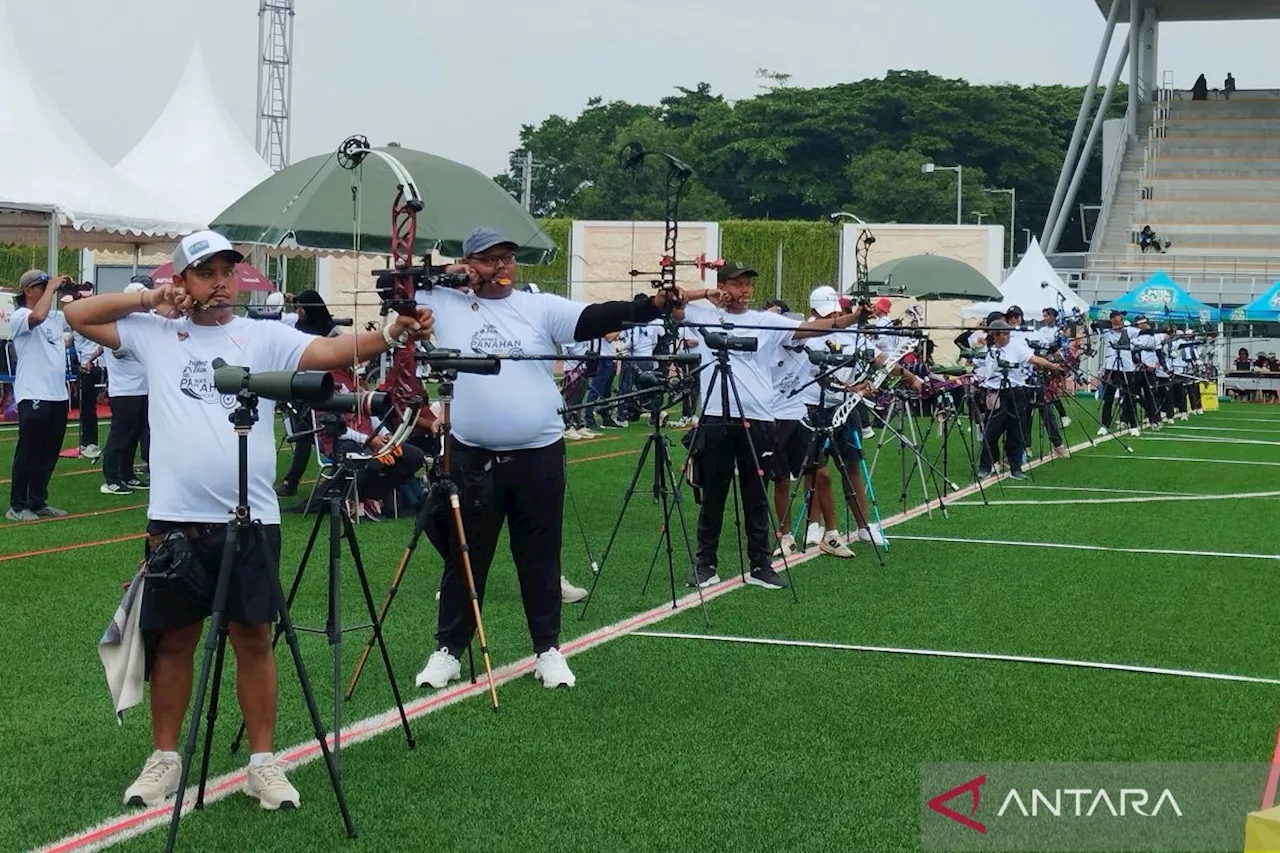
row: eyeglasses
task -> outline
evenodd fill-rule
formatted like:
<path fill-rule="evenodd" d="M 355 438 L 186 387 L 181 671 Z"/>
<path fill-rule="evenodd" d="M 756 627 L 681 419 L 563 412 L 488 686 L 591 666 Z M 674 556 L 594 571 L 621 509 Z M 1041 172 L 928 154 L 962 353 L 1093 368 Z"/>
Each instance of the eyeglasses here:
<path fill-rule="evenodd" d="M 515 263 L 516 259 L 516 255 L 512 251 L 504 254 L 496 256 L 480 256 L 472 258 L 472 262 L 488 265 L 511 265 Z"/>

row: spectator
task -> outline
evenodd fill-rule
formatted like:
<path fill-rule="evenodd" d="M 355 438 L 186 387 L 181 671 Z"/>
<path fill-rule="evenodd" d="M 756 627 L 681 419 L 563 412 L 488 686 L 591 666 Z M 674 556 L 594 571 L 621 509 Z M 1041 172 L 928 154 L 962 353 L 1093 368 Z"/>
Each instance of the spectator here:
<path fill-rule="evenodd" d="M 1238 371 L 1247 371 L 1251 370 L 1252 364 L 1252 360 L 1248 351 L 1246 348 L 1240 348 L 1235 363 L 1235 369 Z"/>
<path fill-rule="evenodd" d="M 1224 95 L 1227 100 L 1229 100 L 1232 93 L 1236 92 L 1236 82 L 1233 74 L 1229 72 L 1224 82 L 1223 89 Z"/>
<path fill-rule="evenodd" d="M 1157 235 L 1149 225 L 1145 225 L 1139 235 L 1139 245 L 1142 252 L 1145 253 L 1150 249 L 1154 249 L 1159 252 L 1163 253 L 1169 244 L 1166 243 L 1162 245 Z"/>
<path fill-rule="evenodd" d="M 1205 74 L 1200 74 L 1195 83 L 1192 89 L 1192 101 L 1202 101 L 1208 99 L 1208 84 Z"/>

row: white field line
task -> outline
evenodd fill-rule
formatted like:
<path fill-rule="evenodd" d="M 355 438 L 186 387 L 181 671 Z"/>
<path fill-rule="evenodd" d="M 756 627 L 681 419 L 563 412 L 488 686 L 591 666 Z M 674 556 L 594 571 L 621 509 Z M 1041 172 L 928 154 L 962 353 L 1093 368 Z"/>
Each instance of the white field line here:
<path fill-rule="evenodd" d="M 970 499 L 950 504 L 948 506 L 960 506 L 979 507 L 987 505 L 996 506 L 1076 505 L 1169 502 L 1188 501 L 1210 501 L 1264 499 L 1280 497 L 1280 491 L 1228 494 L 1192 494 L 1109 498 L 1079 499 L 1021 500 L 989 500 L 984 503 Z"/>
<path fill-rule="evenodd" d="M 1027 489 L 1051 491 L 1061 491 L 1095 493 L 1107 493 L 1137 495 L 1189 495 L 1193 493 L 1163 491 L 1118 489 L 1095 487 L 1078 487 L 1043 485 L 1031 485 L 1022 484 L 1005 487 L 1011 489 Z"/>
<path fill-rule="evenodd" d="M 912 541 L 1005 546 L 1140 554 L 1232 558 L 1280 561 L 1280 554 L 1266 554 L 1148 548 L 1126 548 L 1081 544 L 1028 541 L 906 535 L 899 534 L 892 537 L 897 540 Z"/>
<path fill-rule="evenodd" d="M 48 845 L 35 849 L 42 853 L 66 853 L 101 850 L 169 823 L 174 805 L 170 802 L 155 807 L 123 813 Z M 561 644 L 561 651 L 567 656 L 572 656 L 699 605 L 699 595 L 695 592 L 678 600 L 676 607 L 665 604 Z M 488 694 L 487 680 L 446 689 L 406 704 L 406 715 L 412 721 L 465 699 Z M 380 734 L 401 729 L 398 709 L 392 708 L 382 713 L 344 726 L 342 740 L 344 746 L 363 741 Z M 241 790 L 246 779 L 242 769 L 210 780 L 206 783 L 205 804 L 211 804 Z M 278 753 L 285 766 L 297 766 L 323 758 L 317 741 L 312 739 Z M 495 683 L 504 683 L 533 671 L 535 659 L 527 657 L 494 671 Z M 710 600 L 746 585 L 739 575 L 702 591 L 702 600 Z M 923 504 L 882 520 L 882 527 L 892 527 L 927 513 L 929 507 Z M 184 794 L 183 816 L 189 816 L 197 788 L 192 784 Z M 787 561 L 787 568 L 808 562 L 822 553 L 815 550 Z M 961 499 L 978 491 L 978 484 L 970 484 L 949 496 Z M 1033 460 L 1023 470 L 1037 467 L 1050 460 Z M 1082 444 L 1072 448 L 1072 453 L 1089 445 Z M 1095 443 L 1105 442 L 1110 437 L 1101 437 Z M 782 569 L 782 562 L 775 562 L 775 568 Z M 994 477 L 984 482 L 993 485 Z M 332 744 L 332 733 L 326 739 Z"/>
<path fill-rule="evenodd" d="M 1091 661 L 975 652 L 870 646 L 864 645 L 748 637 L 649 631 L 636 631 L 633 636 L 649 638 L 695 640 L 743 644 L 780 646 L 874 653 L 1052 665 L 1211 680 L 1272 685 L 1280 685 L 1279 679 L 1189 670 L 1185 670 Z"/>
<path fill-rule="evenodd" d="M 1104 455 L 1092 457 L 1096 459 L 1128 459 L 1150 461 L 1195 463 L 1200 464 L 1221 464 L 1259 466 L 1280 466 L 1280 461 L 1229 460 L 1223 459 L 1153 456 L 1131 454 Z"/>
<path fill-rule="evenodd" d="M 1202 431 L 1240 433 L 1248 433 L 1273 435 L 1280 434 L 1280 422 L 1278 422 L 1276 429 L 1259 429 L 1216 427 L 1197 426 L 1186 424 L 1172 424 L 1167 427 L 1168 429 Z"/>
<path fill-rule="evenodd" d="M 1239 445 L 1280 446 L 1280 441 L 1272 441 L 1213 436 L 1179 436 L 1157 435 L 1144 435 L 1141 440 L 1148 441 L 1159 441 L 1189 443 L 1201 443 Z"/>

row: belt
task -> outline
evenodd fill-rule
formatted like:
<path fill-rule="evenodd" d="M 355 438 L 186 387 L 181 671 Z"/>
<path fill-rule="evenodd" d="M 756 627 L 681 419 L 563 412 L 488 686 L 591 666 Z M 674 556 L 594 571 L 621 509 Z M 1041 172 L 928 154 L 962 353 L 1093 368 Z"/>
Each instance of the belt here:
<path fill-rule="evenodd" d="M 189 525 L 178 528 L 176 532 L 181 532 L 189 542 L 194 542 L 207 536 L 217 527 L 225 527 L 225 525 L 220 525 L 204 523 Z M 165 536 L 174 531 L 169 531 L 165 533 L 147 535 L 146 542 L 148 551 L 155 549 L 161 543 Z"/>

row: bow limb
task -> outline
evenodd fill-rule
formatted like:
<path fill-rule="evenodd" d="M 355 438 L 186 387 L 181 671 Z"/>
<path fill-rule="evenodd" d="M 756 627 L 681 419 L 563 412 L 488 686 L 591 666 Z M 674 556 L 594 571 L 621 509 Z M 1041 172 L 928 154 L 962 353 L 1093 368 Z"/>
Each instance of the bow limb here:
<path fill-rule="evenodd" d="M 418 213 L 424 208 L 423 200 L 407 168 L 394 155 L 370 148 L 366 138 L 354 136 L 344 142 L 340 150 L 340 161 L 345 167 L 355 169 L 371 154 L 391 171 L 397 182 L 397 192 L 391 206 L 390 275 L 393 287 L 380 293 L 382 301 L 380 312 L 387 324 L 391 313 L 412 316 L 416 313 L 416 281 L 421 268 L 415 266 L 414 261 Z M 376 456 L 386 455 L 401 446 L 411 436 L 425 404 L 424 389 L 417 376 L 417 366 L 414 346 L 406 344 L 395 350 L 384 382 L 395 414 L 400 421 L 390 440 Z"/>

